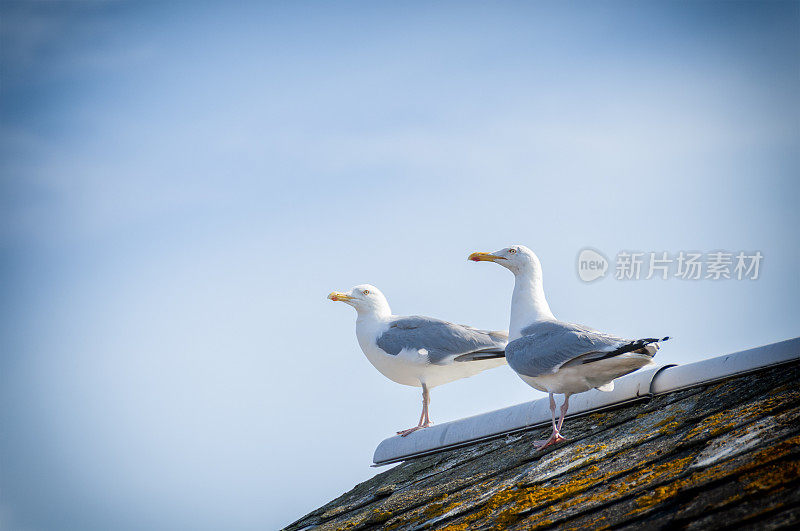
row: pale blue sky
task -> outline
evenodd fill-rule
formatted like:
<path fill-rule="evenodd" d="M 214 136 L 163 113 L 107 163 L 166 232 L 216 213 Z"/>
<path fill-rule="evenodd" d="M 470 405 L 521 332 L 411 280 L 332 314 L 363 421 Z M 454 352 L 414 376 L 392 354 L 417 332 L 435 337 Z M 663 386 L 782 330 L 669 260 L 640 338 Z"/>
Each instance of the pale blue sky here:
<path fill-rule="evenodd" d="M 0 417 L 0 527 L 15 529 L 270 529 L 284 525 L 377 472 L 368 467 L 375 445 L 395 431 L 412 425 L 419 415 L 419 390 L 391 384 L 370 366 L 355 343 L 353 310 L 324 299 L 328 292 L 367 282 L 382 288 L 395 312 L 425 314 L 488 328 L 506 328 L 512 277 L 498 266 L 466 262 L 468 253 L 522 242 L 542 258 L 548 297 L 556 316 L 626 336 L 673 335 L 659 361 L 685 363 L 798 335 L 798 184 L 800 128 L 800 16 L 797 2 L 549 3 L 236 3 L 3 3 L 0 90 L 2 167 Z M 575 255 L 587 245 L 605 251 L 760 250 L 765 257 L 759 281 L 603 281 L 584 285 L 575 274 Z M 432 417 L 438 423 L 539 397 L 509 370 L 503 368 L 433 390 Z"/>

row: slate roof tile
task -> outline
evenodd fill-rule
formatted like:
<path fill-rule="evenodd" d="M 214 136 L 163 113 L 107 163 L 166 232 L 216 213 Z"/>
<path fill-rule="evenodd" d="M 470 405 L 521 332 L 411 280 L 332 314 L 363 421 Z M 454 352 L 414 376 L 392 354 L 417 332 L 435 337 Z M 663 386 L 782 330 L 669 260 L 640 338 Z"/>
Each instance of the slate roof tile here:
<path fill-rule="evenodd" d="M 717 383 L 671 393 L 568 420 L 563 433 L 570 439 L 564 444 L 536 452 L 531 441 L 548 436 L 548 428 L 527 431 L 411 459 L 367 481 L 286 528 L 290 530 L 311 529 L 426 529 L 451 530 L 507 528 L 511 529 L 664 528 L 709 529 L 727 527 L 767 529 L 800 524 L 800 362 L 793 362 Z"/>

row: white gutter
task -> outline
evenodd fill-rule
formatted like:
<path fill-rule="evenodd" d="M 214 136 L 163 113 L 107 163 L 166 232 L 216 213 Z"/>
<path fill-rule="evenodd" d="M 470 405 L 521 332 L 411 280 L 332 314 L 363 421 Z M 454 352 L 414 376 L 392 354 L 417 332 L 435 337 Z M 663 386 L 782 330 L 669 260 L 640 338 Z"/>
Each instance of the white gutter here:
<path fill-rule="evenodd" d="M 657 395 L 706 384 L 800 359 L 800 337 L 686 365 L 667 365 L 638 371 L 615 381 L 615 390 L 608 393 L 595 390 L 575 395 L 570 400 L 570 418 L 629 402 L 644 399 Z M 548 398 L 537 400 L 508 407 L 502 409 L 433 426 L 413 433 L 406 437 L 395 436 L 382 441 L 376 448 L 373 459 L 375 467 L 437 452 L 514 432 L 548 425 L 551 420 Z"/>

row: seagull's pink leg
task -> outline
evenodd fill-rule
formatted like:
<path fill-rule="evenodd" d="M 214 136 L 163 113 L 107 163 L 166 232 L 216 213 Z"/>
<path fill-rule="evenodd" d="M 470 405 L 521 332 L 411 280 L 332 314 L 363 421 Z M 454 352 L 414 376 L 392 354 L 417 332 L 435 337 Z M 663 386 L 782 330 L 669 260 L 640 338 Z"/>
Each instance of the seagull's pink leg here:
<path fill-rule="evenodd" d="M 560 433 L 564 420 L 566 414 L 569 406 L 569 399 L 570 395 L 565 393 L 565 400 L 561 408 L 561 415 L 558 422 L 557 429 Z"/>
<path fill-rule="evenodd" d="M 433 424 L 429 417 L 429 409 L 430 395 L 429 390 L 425 384 L 422 384 L 422 393 L 423 403 L 421 416 L 418 425 L 412 428 L 411 428 L 397 432 L 402 438 L 420 429 L 427 428 Z"/>
<path fill-rule="evenodd" d="M 424 385 L 422 386 L 423 392 L 423 405 L 424 427 L 430 427 L 433 423 L 430 419 L 429 414 L 430 394 L 429 389 Z"/>
<path fill-rule="evenodd" d="M 543 449 L 551 445 L 565 440 L 558 431 L 563 420 L 563 413 L 565 410 L 562 405 L 562 416 L 559 423 L 557 425 L 555 418 L 556 403 L 554 398 L 553 393 L 549 393 L 551 414 L 553 431 L 549 439 L 545 440 L 537 440 L 532 443 L 539 449 Z"/>

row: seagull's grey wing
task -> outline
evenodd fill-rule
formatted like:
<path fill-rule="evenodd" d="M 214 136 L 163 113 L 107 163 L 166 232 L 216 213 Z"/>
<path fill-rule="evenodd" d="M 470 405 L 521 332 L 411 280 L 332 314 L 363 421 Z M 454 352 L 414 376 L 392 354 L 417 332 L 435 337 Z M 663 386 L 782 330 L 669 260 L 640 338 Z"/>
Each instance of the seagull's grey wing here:
<path fill-rule="evenodd" d="M 412 316 L 397 318 L 391 322 L 389 328 L 377 338 L 377 346 L 389 354 L 396 355 L 404 349 L 425 349 L 428 353 L 428 358 L 432 364 L 441 364 L 457 358 L 461 361 L 470 361 L 500 357 L 507 342 L 507 333 L 481 330 L 467 326 L 455 324 L 428 317 Z M 462 356 L 469 354 L 473 356 Z"/>
<path fill-rule="evenodd" d="M 509 343 L 506 348 L 506 356 L 508 363 L 517 373 L 532 377 L 555 373 L 564 364 L 577 359 L 587 362 L 605 357 L 613 352 L 620 353 L 620 349 L 633 343 L 629 340 L 596 331 L 584 326 L 556 321 L 545 321 L 536 323 L 522 330 L 523 337 Z"/>

